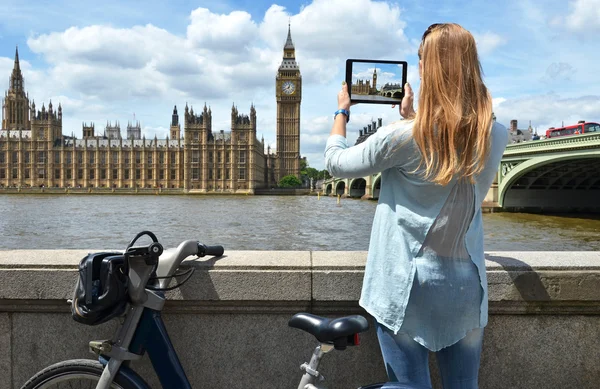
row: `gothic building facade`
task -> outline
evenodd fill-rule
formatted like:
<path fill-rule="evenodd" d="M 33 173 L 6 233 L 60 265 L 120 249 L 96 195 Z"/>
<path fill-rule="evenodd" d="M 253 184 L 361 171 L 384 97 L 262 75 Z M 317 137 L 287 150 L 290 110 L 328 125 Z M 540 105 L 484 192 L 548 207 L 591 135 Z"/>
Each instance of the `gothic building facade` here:
<path fill-rule="evenodd" d="M 372 80 L 365 80 L 359 79 L 351 85 L 351 94 L 358 95 L 372 95 L 378 93 L 377 86 L 377 73 L 375 67 L 372 76 Z"/>
<path fill-rule="evenodd" d="M 284 49 L 284 57 L 276 78 L 277 90 L 277 151 L 272 153 L 269 147 L 265 152 L 264 138 L 258 141 L 256 111 L 252 104 L 249 115 L 240 113 L 235 105 L 231 108 L 231 131 L 212 131 L 212 110 L 206 106 L 198 113 L 186 105 L 183 117 L 183 133 L 177 107 L 173 109 L 169 133 L 166 139 L 146 139 L 142 134 L 140 122 L 128 123 L 126 137 L 122 137 L 119 123 L 107 123 L 101 135 L 94 124 L 82 123 L 83 139 L 63 134 L 61 104 L 54 110 L 52 102 L 38 110 L 25 91 L 17 50 L 9 87 L 5 94 L 2 109 L 2 128 L 0 132 L 0 187 L 117 188 L 160 188 L 179 189 L 188 192 L 210 192 L 254 193 L 255 189 L 275 186 L 282 177 L 289 174 L 299 175 L 301 77 L 295 58 L 295 51 L 289 29 Z"/>

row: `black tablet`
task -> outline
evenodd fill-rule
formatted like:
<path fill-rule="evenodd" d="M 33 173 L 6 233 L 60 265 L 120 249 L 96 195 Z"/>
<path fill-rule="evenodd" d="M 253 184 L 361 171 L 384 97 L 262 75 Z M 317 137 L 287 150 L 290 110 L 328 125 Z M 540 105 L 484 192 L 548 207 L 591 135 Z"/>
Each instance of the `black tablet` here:
<path fill-rule="evenodd" d="M 359 59 L 348 59 L 346 62 L 346 82 L 349 86 L 349 91 L 351 103 L 389 104 L 400 104 L 401 101 L 405 94 L 404 87 L 407 81 L 407 61 L 401 61 L 377 60 Z"/>

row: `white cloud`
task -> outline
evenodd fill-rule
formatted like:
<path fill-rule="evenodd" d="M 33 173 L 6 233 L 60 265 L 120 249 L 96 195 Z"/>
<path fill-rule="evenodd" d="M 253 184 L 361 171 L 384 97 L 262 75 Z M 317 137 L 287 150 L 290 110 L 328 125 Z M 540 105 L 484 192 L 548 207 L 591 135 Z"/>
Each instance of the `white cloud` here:
<path fill-rule="evenodd" d="M 565 26 L 571 31 L 577 33 L 585 33 L 588 37 L 590 33 L 596 32 L 600 32 L 600 0 L 574 0 L 569 5 L 571 12 L 564 18 Z"/>
<path fill-rule="evenodd" d="M 498 47 L 507 43 L 507 39 L 500 35 L 489 31 L 482 33 L 472 33 L 476 41 L 478 52 L 481 55 L 485 55 L 490 53 L 494 51 Z"/>
<path fill-rule="evenodd" d="M 216 14 L 205 8 L 199 8 L 191 12 L 191 22 L 187 29 L 187 38 L 190 44 L 194 47 L 206 50 L 213 50 L 217 52 L 237 52 L 247 50 L 250 45 L 254 43 L 258 33 L 258 28 L 256 24 L 252 19 L 250 14 L 244 11 L 234 11 L 228 14 Z"/>
<path fill-rule="evenodd" d="M 550 93 L 542 95 L 529 96 L 514 98 L 506 98 L 500 97 L 493 99 L 494 112 L 498 122 L 508 126 L 510 120 L 515 119 L 519 120 L 519 128 L 526 128 L 530 119 L 534 128 L 538 128 L 538 133 L 544 132 L 547 128 L 559 126 L 564 122 L 564 124 L 573 124 L 580 120 L 600 122 L 600 95 L 592 96 L 584 96 L 572 98 L 562 97 L 555 93 Z"/>

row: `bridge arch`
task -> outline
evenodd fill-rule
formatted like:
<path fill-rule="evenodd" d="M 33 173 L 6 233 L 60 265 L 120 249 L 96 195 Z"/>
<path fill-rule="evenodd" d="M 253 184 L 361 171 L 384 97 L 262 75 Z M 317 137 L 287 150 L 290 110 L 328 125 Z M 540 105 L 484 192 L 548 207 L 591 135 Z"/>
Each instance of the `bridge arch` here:
<path fill-rule="evenodd" d="M 373 181 L 371 193 L 372 193 L 372 198 L 374 199 L 378 199 L 379 197 L 381 185 L 381 173 L 379 173 L 374 179 Z"/>
<path fill-rule="evenodd" d="M 510 208 L 536 208 L 568 210 L 583 209 L 595 209 L 600 210 L 600 150 L 592 150 L 566 155 L 551 155 L 532 158 L 519 164 L 507 173 L 502 179 L 499 186 L 498 200 L 501 207 Z"/>
<path fill-rule="evenodd" d="M 343 196 L 345 193 L 346 184 L 345 181 L 341 180 L 336 183 L 336 189 L 335 194 L 338 195 Z"/>
<path fill-rule="evenodd" d="M 326 186 L 325 191 L 325 195 L 331 195 L 333 191 L 333 185 L 332 183 L 328 183 Z"/>
<path fill-rule="evenodd" d="M 363 178 L 355 178 L 350 182 L 349 191 L 349 196 L 353 198 L 360 198 L 366 194 L 366 180 Z"/>

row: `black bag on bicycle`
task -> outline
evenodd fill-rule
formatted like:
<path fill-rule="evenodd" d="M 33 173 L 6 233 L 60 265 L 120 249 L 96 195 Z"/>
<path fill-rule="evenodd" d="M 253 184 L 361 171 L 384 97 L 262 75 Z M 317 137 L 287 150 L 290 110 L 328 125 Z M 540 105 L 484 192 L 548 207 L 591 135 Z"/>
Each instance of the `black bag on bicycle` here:
<path fill-rule="evenodd" d="M 72 318 L 81 323 L 89 325 L 97 325 L 105 322 L 124 313 L 128 299 L 128 272 L 125 257 L 122 253 L 114 252 L 102 252 L 89 254 L 80 261 L 79 268 L 79 276 L 71 305 Z"/>

